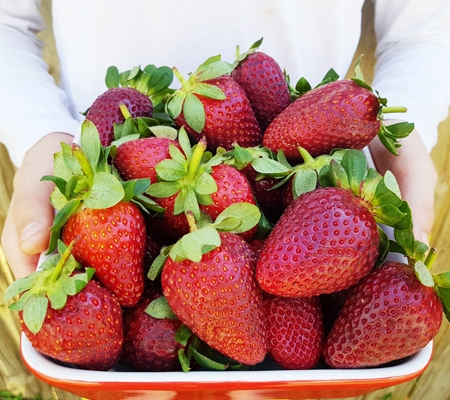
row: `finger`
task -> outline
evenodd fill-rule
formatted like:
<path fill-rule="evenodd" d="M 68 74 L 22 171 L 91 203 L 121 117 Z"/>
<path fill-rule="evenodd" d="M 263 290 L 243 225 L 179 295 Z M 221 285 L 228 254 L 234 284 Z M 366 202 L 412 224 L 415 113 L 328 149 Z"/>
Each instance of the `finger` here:
<path fill-rule="evenodd" d="M 10 207 L 5 223 L 1 238 L 2 246 L 6 259 L 16 279 L 24 277 L 35 271 L 38 262 L 39 254 L 31 255 L 24 254 L 19 247 L 18 236 L 12 216 L 12 210 Z"/>
<path fill-rule="evenodd" d="M 20 249 L 25 253 L 30 255 L 39 253 L 45 250 L 48 245 L 50 233 L 49 228 L 53 225 L 54 211 L 49 200 L 50 193 L 53 189 L 53 184 L 50 182 L 41 182 L 42 177 L 53 173 L 53 154 L 61 149 L 61 141 L 71 142 L 71 137 L 64 134 L 53 134 L 45 137 L 28 152 L 22 165 L 18 170 L 14 178 L 14 193 L 13 200 L 11 204 L 12 212 L 12 216 L 18 236 L 17 237 Z"/>
<path fill-rule="evenodd" d="M 408 137 L 402 141 L 402 145 L 399 149 L 399 155 L 395 156 L 388 152 L 378 140 L 374 140 L 370 147 L 378 171 L 382 174 L 389 170 L 393 173 L 397 180 L 401 191 L 403 200 L 407 201 L 411 209 L 413 222 L 413 231 L 416 239 L 428 244 L 428 237 L 431 231 L 434 220 L 434 206 L 435 192 L 437 181 L 437 173 L 431 158 L 420 137 L 417 131 L 413 131 Z"/>

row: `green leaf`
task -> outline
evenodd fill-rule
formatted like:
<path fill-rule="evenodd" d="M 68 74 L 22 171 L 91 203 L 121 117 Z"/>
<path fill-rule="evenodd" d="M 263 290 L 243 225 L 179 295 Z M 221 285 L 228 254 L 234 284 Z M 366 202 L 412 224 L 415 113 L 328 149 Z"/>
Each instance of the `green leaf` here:
<path fill-rule="evenodd" d="M 9 285 L 4 294 L 3 299 L 3 304 L 14 297 L 19 295 L 24 292 L 28 290 L 32 287 L 34 282 L 36 278 L 36 274 L 39 275 L 41 274 L 41 271 L 37 271 L 25 277 L 16 280 L 11 284 Z"/>
<path fill-rule="evenodd" d="M 114 176 L 105 172 L 97 172 L 93 178 L 93 184 L 88 197 L 84 201 L 86 207 L 94 209 L 103 209 L 111 207 L 120 202 L 124 197 L 125 193 L 121 182 Z"/>
<path fill-rule="evenodd" d="M 192 150 L 190 142 L 189 137 L 184 127 L 181 127 L 178 134 L 178 140 L 181 147 L 186 157 L 186 159 L 190 161 L 192 158 Z"/>
<path fill-rule="evenodd" d="M 258 172 L 269 176 L 278 177 L 286 176 L 292 172 L 292 169 L 287 167 L 281 163 L 277 161 L 271 159 L 265 158 L 255 158 L 251 163 L 254 170 Z"/>
<path fill-rule="evenodd" d="M 29 297 L 25 304 L 23 312 L 23 318 L 25 324 L 32 333 L 37 334 L 41 328 L 46 315 L 49 301 L 45 295 L 35 296 L 35 295 Z"/>
<path fill-rule="evenodd" d="M 217 227 L 221 222 L 230 217 L 238 220 L 242 223 L 236 228 L 231 231 L 235 233 L 240 233 L 245 232 L 251 229 L 257 225 L 261 217 L 261 213 L 258 207 L 252 204 L 243 202 L 230 205 L 223 211 L 218 215 L 213 225 L 213 226 Z"/>
<path fill-rule="evenodd" d="M 147 94 L 151 96 L 154 94 L 162 92 L 166 90 L 172 84 L 174 76 L 172 69 L 166 66 L 159 67 L 151 73 L 149 73 L 149 66 L 144 68 L 144 72 L 145 72 L 151 76 L 147 84 L 148 89 Z"/>
<path fill-rule="evenodd" d="M 173 182 L 158 182 L 151 184 L 146 193 L 151 196 L 157 198 L 165 198 L 170 197 L 174 195 L 180 191 L 182 187 L 181 183 L 177 181 Z"/>
<path fill-rule="evenodd" d="M 333 185 L 333 186 L 342 188 L 347 189 L 350 187 L 350 183 L 349 183 L 347 174 L 344 168 L 337 161 L 333 160 L 331 160 L 329 169 L 328 176 Z"/>
<path fill-rule="evenodd" d="M 102 147 L 98 131 L 94 123 L 88 120 L 84 120 L 81 127 L 81 135 L 80 139 L 81 143 L 81 147 L 88 160 L 90 164 L 92 169 L 95 171 L 100 158 L 100 154 L 102 150 Z"/>
<path fill-rule="evenodd" d="M 148 128 L 155 137 L 161 137 L 168 138 L 176 141 L 178 133 L 176 129 L 169 126 L 159 125 L 157 126 L 152 126 Z"/>
<path fill-rule="evenodd" d="M 433 277 L 431 273 L 426 266 L 423 261 L 417 261 L 414 266 L 415 273 L 418 280 L 424 285 L 428 287 L 434 287 L 434 281 Z"/>
<path fill-rule="evenodd" d="M 367 172 L 367 159 L 362 151 L 350 149 L 343 156 L 341 161 L 341 165 L 346 172 L 350 189 L 352 190 L 353 194 L 358 195 L 360 194 L 360 187 L 361 183 L 365 177 Z"/>
<path fill-rule="evenodd" d="M 147 275 L 147 278 L 153 281 L 159 276 L 163 268 L 164 264 L 167 259 L 169 255 L 170 250 L 172 246 L 166 246 L 161 249 L 160 253 L 153 261 L 150 267 L 149 271 Z"/>
<path fill-rule="evenodd" d="M 450 289 L 445 287 L 440 287 L 439 285 L 436 289 L 440 299 L 443 305 L 445 315 L 448 321 L 450 322 Z"/>
<path fill-rule="evenodd" d="M 196 177 L 195 184 L 195 192 L 199 195 L 201 196 L 210 195 L 218 190 L 217 184 L 213 177 L 208 173 L 204 172 L 202 173 Z"/>
<path fill-rule="evenodd" d="M 170 116 L 175 119 L 176 118 L 180 115 L 183 109 L 183 104 L 185 101 L 186 97 L 186 93 L 181 91 L 177 91 L 171 98 L 167 105 L 167 111 Z"/>
<path fill-rule="evenodd" d="M 383 180 L 384 178 L 384 183 L 387 189 L 388 189 L 394 193 L 400 199 L 402 198 L 399 186 L 397 181 L 394 175 L 391 171 L 387 170 L 385 174 Z"/>
<path fill-rule="evenodd" d="M 213 227 L 209 226 L 189 233 L 183 236 L 172 248 L 169 254 L 172 260 L 177 261 L 187 259 L 195 262 L 199 262 L 204 254 L 215 248 L 220 246 L 221 241 L 219 233 Z"/>
<path fill-rule="evenodd" d="M 186 99 L 183 106 L 183 111 L 184 117 L 187 123 L 195 132 L 200 133 L 204 129 L 205 123 L 205 111 L 202 102 L 193 94 L 190 92 L 186 94 Z"/>
<path fill-rule="evenodd" d="M 178 319 L 177 315 L 173 311 L 170 306 L 165 296 L 162 296 L 150 302 L 150 304 L 146 307 L 145 312 L 154 318 L 159 319 Z"/>
<path fill-rule="evenodd" d="M 222 100 L 226 99 L 226 97 L 223 91 L 218 87 L 210 84 L 200 83 L 195 88 L 192 92 L 198 95 L 200 95 L 209 98 L 218 100 Z"/>
<path fill-rule="evenodd" d="M 213 360 L 205 356 L 198 352 L 195 348 L 191 347 L 192 351 L 193 357 L 201 367 L 206 368 L 211 370 L 222 371 L 228 370 L 227 369 L 227 365 L 221 363 Z"/>
<path fill-rule="evenodd" d="M 58 310 L 62 309 L 66 304 L 67 300 L 67 295 L 65 291 L 63 290 L 62 285 L 64 279 L 62 276 L 52 287 L 48 289 L 47 294 L 49 300 L 53 309 Z"/>
<path fill-rule="evenodd" d="M 434 280 L 437 285 L 442 287 L 450 289 L 450 271 L 447 271 L 434 275 Z"/>
<path fill-rule="evenodd" d="M 168 159 L 164 159 L 158 163 L 155 167 L 157 173 L 159 178 L 164 181 L 174 182 L 184 177 L 187 173 L 187 168 L 183 160 L 182 162 L 176 160 Z"/>
<path fill-rule="evenodd" d="M 218 61 L 211 63 L 205 68 L 201 72 L 198 76 L 198 81 L 202 81 L 201 82 L 217 78 L 223 75 L 226 75 L 231 73 L 233 69 L 233 65 L 227 62 L 223 61 Z"/>
<path fill-rule="evenodd" d="M 294 176 L 292 184 L 292 189 L 294 197 L 295 198 L 299 197 L 302 194 L 316 189 L 318 180 L 317 174 L 314 169 L 300 169 Z"/>
<path fill-rule="evenodd" d="M 379 249 L 379 253 L 377 259 L 375 263 L 375 266 L 381 266 L 386 259 L 390 251 L 391 251 L 390 246 L 390 242 L 388 237 L 386 233 L 379 227 L 378 226 L 378 231 L 380 239 Z"/>
<path fill-rule="evenodd" d="M 394 226 L 402 220 L 406 216 L 403 212 L 399 210 L 399 208 L 393 204 L 384 204 L 377 207 L 374 215 L 375 219 L 378 223 L 383 224 L 390 226 Z"/>
<path fill-rule="evenodd" d="M 184 324 L 182 324 L 177 330 L 175 336 L 175 340 L 181 344 L 185 346 L 187 345 L 189 340 L 192 336 L 192 331 Z"/>
<path fill-rule="evenodd" d="M 301 77 L 297 82 L 295 88 L 296 91 L 298 96 L 301 96 L 311 90 L 312 88 L 309 82 L 303 77 Z"/>
<path fill-rule="evenodd" d="M 329 70 L 328 70 L 321 82 L 314 87 L 317 87 L 322 86 L 331 82 L 337 81 L 339 78 L 339 76 L 336 71 L 332 68 Z"/>
<path fill-rule="evenodd" d="M 56 214 L 53 222 L 53 226 L 50 228 L 51 232 L 49 246 L 48 250 L 46 254 L 51 254 L 55 250 L 58 240 L 60 236 L 60 232 L 62 228 L 70 217 L 72 215 L 76 213 L 79 208 L 81 203 L 81 199 L 78 198 L 68 201 L 63 208 Z"/>
<path fill-rule="evenodd" d="M 107 70 L 107 73 L 105 78 L 105 82 L 108 89 L 115 88 L 119 87 L 119 82 L 120 82 L 118 69 L 114 66 L 110 66 Z"/>

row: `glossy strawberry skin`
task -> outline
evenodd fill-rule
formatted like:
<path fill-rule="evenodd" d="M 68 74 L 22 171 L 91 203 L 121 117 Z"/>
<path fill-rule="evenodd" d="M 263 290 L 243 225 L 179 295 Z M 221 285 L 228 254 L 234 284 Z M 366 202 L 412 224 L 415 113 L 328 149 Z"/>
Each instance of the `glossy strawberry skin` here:
<path fill-rule="evenodd" d="M 232 148 L 233 143 L 237 143 L 242 147 L 252 147 L 262 143 L 262 133 L 253 111 L 249 100 L 244 90 L 228 75 L 224 75 L 214 79 L 205 81 L 204 83 L 216 86 L 224 92 L 226 99 L 222 100 L 216 100 L 199 95 L 196 95 L 203 104 L 206 116 L 206 123 L 204 128 L 201 133 L 196 132 L 186 124 L 183 113 L 174 120 L 179 127 L 184 126 L 189 133 L 198 140 L 205 137 L 210 150 L 214 150 L 220 146 L 228 150 Z"/>
<path fill-rule="evenodd" d="M 286 369 L 309 369 L 314 367 L 319 361 L 321 357 L 324 335 L 321 305 L 318 297 L 304 298 L 283 298 L 266 294 L 264 298 L 264 305 L 269 346 L 269 354 L 277 364 Z"/>
<path fill-rule="evenodd" d="M 248 55 L 244 60 L 243 59 L 233 71 L 231 76 L 245 91 L 249 99 L 257 119 L 263 132 L 272 120 L 288 106 L 291 102 L 289 89 L 282 70 L 277 62 L 270 56 L 262 52 L 256 52 Z"/>
<path fill-rule="evenodd" d="M 221 233 L 221 246 L 204 255 L 199 263 L 187 260 L 175 262 L 169 257 L 164 265 L 161 280 L 163 291 L 172 309 L 177 315 L 196 335 L 210 346 L 226 356 L 243 364 L 253 365 L 262 361 L 267 353 L 267 345 L 263 311 L 262 293 L 254 277 L 254 257 L 249 256 L 250 248 L 243 238 L 231 233 Z"/>
<path fill-rule="evenodd" d="M 133 118 L 140 117 L 151 117 L 153 114 L 153 105 L 149 97 L 133 88 L 126 87 L 110 88 L 98 97 L 93 103 L 86 114 L 86 119 L 92 121 L 98 130 L 101 142 L 104 147 L 109 146 L 114 139 L 114 123 L 121 124 L 125 122 L 125 118 L 122 113 L 119 107 L 122 102 L 125 105 Z"/>
<path fill-rule="evenodd" d="M 300 97 L 275 118 L 264 133 L 263 145 L 276 152 L 283 150 L 287 158 L 292 161 L 302 161 L 298 151 L 299 146 L 303 147 L 314 157 L 324 154 L 328 154 L 335 148 L 347 148 L 362 149 L 375 137 L 380 128 L 381 122 L 377 117 L 380 107 L 379 99 L 369 90 L 360 86 L 352 80 L 339 80 L 311 90 Z"/>
<path fill-rule="evenodd" d="M 123 321 L 124 327 L 124 339 L 123 350 L 120 362 L 136 371 L 149 371 L 153 372 L 170 371 L 181 371 L 181 365 L 178 359 L 178 352 L 183 346 L 175 340 L 175 335 L 177 330 L 182 324 L 179 319 L 158 319 L 151 316 L 145 311 L 148 305 L 154 300 L 162 296 L 161 289 L 152 288 L 145 291 L 143 297 L 137 305 L 131 308 L 124 309 Z"/>
<path fill-rule="evenodd" d="M 145 248 L 146 232 L 145 222 L 140 210 L 135 204 L 128 202 L 121 202 L 107 209 L 98 209 L 83 208 L 75 214 L 69 218 L 62 231 L 62 239 L 67 245 L 76 238 L 80 237 L 73 250 L 74 257 L 85 267 L 93 267 L 96 271 L 95 276 L 101 283 L 115 294 L 122 306 L 133 306 L 138 302 L 142 295 L 144 287 L 143 260 Z"/>
<path fill-rule="evenodd" d="M 313 191 L 305 193 L 292 202 L 280 218 L 268 238 L 258 260 L 256 273 L 257 279 L 262 288 L 269 293 L 285 297 L 309 297 L 341 290 L 354 284 L 372 269 L 379 253 L 379 236 L 376 222 L 368 209 L 349 191 L 338 188 L 320 188 Z"/>
<path fill-rule="evenodd" d="M 326 340 L 323 353 L 326 363 L 335 368 L 355 368 L 376 366 L 414 354 L 429 343 L 437 333 L 441 324 L 443 311 L 441 302 L 433 288 L 426 287 L 419 282 L 412 267 L 398 262 L 386 262 L 380 268 L 376 268 L 358 283 L 350 293 L 339 316 Z"/>
<path fill-rule="evenodd" d="M 55 310 L 49 307 L 41 330 L 36 334 L 31 333 L 23 321 L 23 311 L 19 312 L 21 327 L 34 348 L 43 354 L 57 360 L 75 365 L 79 368 L 93 370 L 109 370 L 117 363 L 122 349 L 123 339 L 122 311 L 120 305 L 114 295 L 96 281 L 90 280 L 82 291 L 73 296 L 68 296 L 66 306 L 60 310 Z"/>
<path fill-rule="evenodd" d="M 181 150 L 181 147 L 177 141 L 168 138 L 160 137 L 145 137 L 123 143 L 117 147 L 117 153 L 114 159 L 114 163 L 120 174 L 123 179 L 128 180 L 144 178 L 148 178 L 152 182 L 157 182 L 157 174 L 155 168 L 160 161 L 170 158 L 169 148 L 172 144 Z"/>

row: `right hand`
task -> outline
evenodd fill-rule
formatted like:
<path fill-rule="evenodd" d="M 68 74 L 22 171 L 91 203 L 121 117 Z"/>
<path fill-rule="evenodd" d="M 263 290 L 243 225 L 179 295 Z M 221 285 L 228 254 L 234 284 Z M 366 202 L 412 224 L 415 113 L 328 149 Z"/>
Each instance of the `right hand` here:
<path fill-rule="evenodd" d="M 54 186 L 52 182 L 41 182 L 41 178 L 45 175 L 52 175 L 54 163 L 53 155 L 61 150 L 61 141 L 71 145 L 73 141 L 73 136 L 63 133 L 52 133 L 39 140 L 26 154 L 22 164 L 15 174 L 13 184 L 13 194 L 2 234 L 1 243 L 8 263 L 16 279 L 26 276 L 35 271 L 41 253 L 47 249 L 49 242 L 50 232 L 49 228 L 53 225 L 54 210 L 49 200 L 50 194 Z"/>

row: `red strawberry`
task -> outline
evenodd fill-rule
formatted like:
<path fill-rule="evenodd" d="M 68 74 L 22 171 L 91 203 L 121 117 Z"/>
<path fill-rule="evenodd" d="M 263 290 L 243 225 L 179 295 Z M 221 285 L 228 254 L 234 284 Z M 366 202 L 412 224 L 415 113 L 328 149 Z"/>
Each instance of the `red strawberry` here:
<path fill-rule="evenodd" d="M 278 63 L 270 56 L 257 50 L 263 40 L 261 39 L 253 45 L 248 51 L 237 58 L 234 69 L 231 76 L 245 91 L 250 101 L 251 105 L 263 133 L 271 121 L 291 103 L 290 91 L 284 75 Z"/>
<path fill-rule="evenodd" d="M 239 171 L 233 167 L 225 164 L 221 164 L 220 158 L 205 158 L 206 143 L 203 139 L 196 145 L 195 149 L 187 148 L 185 139 L 181 139 L 184 143 L 184 154 L 176 153 L 174 158 L 162 161 L 155 167 L 159 177 L 159 182 L 151 185 L 147 191 L 164 210 L 163 218 L 157 217 L 153 218 L 151 224 L 169 237 L 177 239 L 189 232 L 189 227 L 184 215 L 185 211 L 192 211 L 198 220 L 203 213 L 214 221 L 219 214 L 230 205 L 242 202 L 256 204 L 251 187 L 246 177 Z M 243 234 L 249 239 L 255 232 L 256 228 Z M 180 129 L 180 137 L 187 136 L 184 131 Z"/>
<path fill-rule="evenodd" d="M 79 238 L 73 250 L 74 256 L 82 265 L 94 268 L 96 272 L 96 276 L 102 283 L 106 287 L 114 293 L 122 306 L 131 306 L 137 303 L 142 295 L 144 286 L 143 261 L 146 237 L 146 228 L 144 219 L 138 206 L 131 202 L 121 202 L 106 209 L 81 208 L 77 213 L 70 217 L 63 228 L 62 235 L 62 240 L 67 244 L 73 240 Z"/>
<path fill-rule="evenodd" d="M 146 312 L 146 309 L 152 301 L 162 296 L 161 289 L 154 288 L 145 292 L 142 299 L 136 306 L 124 310 L 124 339 L 123 350 L 120 362 L 134 370 L 141 371 L 177 371 L 182 369 L 178 357 L 178 352 L 183 346 L 175 340 L 175 333 L 182 323 L 178 318 L 167 319 L 169 318 L 160 319 L 154 318 Z"/>
<path fill-rule="evenodd" d="M 85 267 L 89 266 L 97 270 L 96 277 L 117 296 L 122 306 L 131 306 L 137 303 L 143 292 L 144 283 L 143 268 L 143 261 L 146 237 L 146 228 L 141 209 L 136 203 L 140 201 L 149 185 L 149 180 L 135 180 L 127 182 L 120 181 L 111 170 L 111 166 L 107 162 L 109 151 L 101 146 L 98 134 L 92 122 L 83 121 L 81 136 L 82 147 L 75 145 L 57 153 L 55 163 L 58 167 L 55 171 L 60 171 L 61 175 L 43 177 L 42 179 L 54 182 L 56 186 L 51 198 L 57 212 L 51 232 L 49 253 L 53 252 L 60 235 L 66 244 L 78 239 L 73 251 L 75 256 Z M 66 168 L 61 168 L 62 163 Z"/>
<path fill-rule="evenodd" d="M 4 297 L 5 301 L 19 295 L 19 299 L 9 307 L 19 312 L 21 328 L 35 349 L 41 353 L 56 360 L 72 364 L 80 368 L 99 370 L 110 370 L 119 359 L 123 341 L 122 320 L 122 310 L 115 296 L 96 281 L 90 280 L 95 271 L 91 269 L 81 272 L 81 267 L 71 254 L 74 242 L 67 247 L 58 241 L 58 252 L 45 259 L 38 271 L 11 284 L 6 291 Z"/>
<path fill-rule="evenodd" d="M 148 96 L 133 88 L 127 87 L 118 87 L 109 89 L 97 98 L 86 113 L 86 119 L 93 122 L 97 128 L 103 146 L 109 146 L 114 139 L 114 124 L 121 124 L 125 122 L 125 118 L 119 106 L 123 104 L 133 118 L 140 117 L 151 117 L 153 113 L 153 106 L 152 102 Z"/>
<path fill-rule="evenodd" d="M 407 211 L 395 185 L 395 180 L 390 174 L 389 188 L 382 177 L 373 169 L 367 170 L 367 163 L 364 154 L 357 150 L 347 150 L 343 156 L 340 164 L 335 160 L 331 160 L 327 174 L 321 174 L 321 186 L 328 185 L 302 194 L 292 202 L 283 214 L 268 237 L 258 260 L 256 274 L 258 281 L 263 289 L 272 294 L 287 297 L 308 297 L 342 290 L 354 284 L 372 269 L 378 257 L 382 260 L 386 254 L 387 237 L 379 228 L 378 223 L 384 224 L 394 227 L 402 223 L 408 227 L 411 223 L 411 215 Z"/>
<path fill-rule="evenodd" d="M 321 188 L 300 196 L 286 209 L 267 239 L 257 264 L 257 280 L 264 290 L 275 295 L 291 297 L 308 297 L 341 290 L 357 282 L 373 267 L 378 255 L 379 237 L 377 225 L 370 211 L 349 191 L 339 188 Z"/>
<path fill-rule="evenodd" d="M 110 370 L 117 362 L 121 352 L 123 340 L 122 321 L 122 313 L 121 308 L 116 298 L 110 292 L 95 281 L 90 281 L 82 291 L 75 295 L 69 297 L 64 308 L 60 310 L 48 309 L 43 325 L 37 334 L 33 334 L 23 322 L 23 312 L 19 313 L 22 329 L 30 341 L 33 347 L 41 353 L 57 360 L 76 365 L 80 368 L 94 370 Z"/>
<path fill-rule="evenodd" d="M 264 305 L 268 335 L 269 351 L 270 356 L 282 367 L 286 369 L 309 369 L 314 367 L 321 358 L 324 335 L 321 306 L 318 297 L 306 298 L 284 298 L 268 295 L 264 299 Z"/>
<path fill-rule="evenodd" d="M 262 293 L 254 277 L 254 257 L 248 257 L 249 246 L 241 237 L 232 233 L 219 233 L 220 245 L 202 256 L 197 262 L 187 259 L 176 261 L 169 255 L 164 265 L 161 278 L 164 293 L 172 310 L 198 337 L 220 353 L 243 364 L 253 365 L 262 361 L 267 353 L 266 331 L 264 324 Z M 210 238 L 211 234 L 208 230 L 206 237 Z"/>
<path fill-rule="evenodd" d="M 175 92 L 168 103 L 168 110 L 178 126 L 184 126 L 189 133 L 196 139 L 205 138 L 210 149 L 214 150 L 220 146 L 230 150 L 233 143 L 238 143 L 243 147 L 257 146 L 262 140 L 262 133 L 253 111 L 249 100 L 243 88 L 227 74 L 231 72 L 232 66 L 214 58 L 204 63 L 197 71 L 190 75 L 188 82 L 174 69 L 176 75 L 182 83 L 182 88 Z"/>
<path fill-rule="evenodd" d="M 114 164 L 118 170 L 123 179 L 127 180 L 144 178 L 148 178 L 152 182 L 157 182 L 157 175 L 155 167 L 160 161 L 170 158 L 169 147 L 173 145 L 180 149 L 182 149 L 176 140 L 163 137 L 148 137 L 124 142 L 117 147 L 117 152 L 114 158 Z"/>
<path fill-rule="evenodd" d="M 263 144 L 274 152 L 283 150 L 287 158 L 292 161 L 301 161 L 301 157 L 298 151 L 299 146 L 304 148 L 314 157 L 323 154 L 327 154 L 337 148 L 346 148 L 361 149 L 369 144 L 372 139 L 378 134 L 379 138 L 391 152 L 396 155 L 397 139 L 407 136 L 414 126 L 405 122 L 387 127 L 382 123 L 382 114 L 389 112 L 406 112 L 405 107 L 386 107 L 386 99 L 379 98 L 361 79 L 356 78 L 331 82 L 315 88 L 302 95 L 273 120 L 264 133 Z"/>
<path fill-rule="evenodd" d="M 443 308 L 440 300 L 433 288 L 425 286 L 418 280 L 412 267 L 398 262 L 387 262 L 379 268 L 374 269 L 369 275 L 362 279 L 350 293 L 339 316 L 326 340 L 323 353 L 326 363 L 335 368 L 356 368 L 376 366 L 414 354 L 429 343 L 437 333 L 441 324 Z"/>

